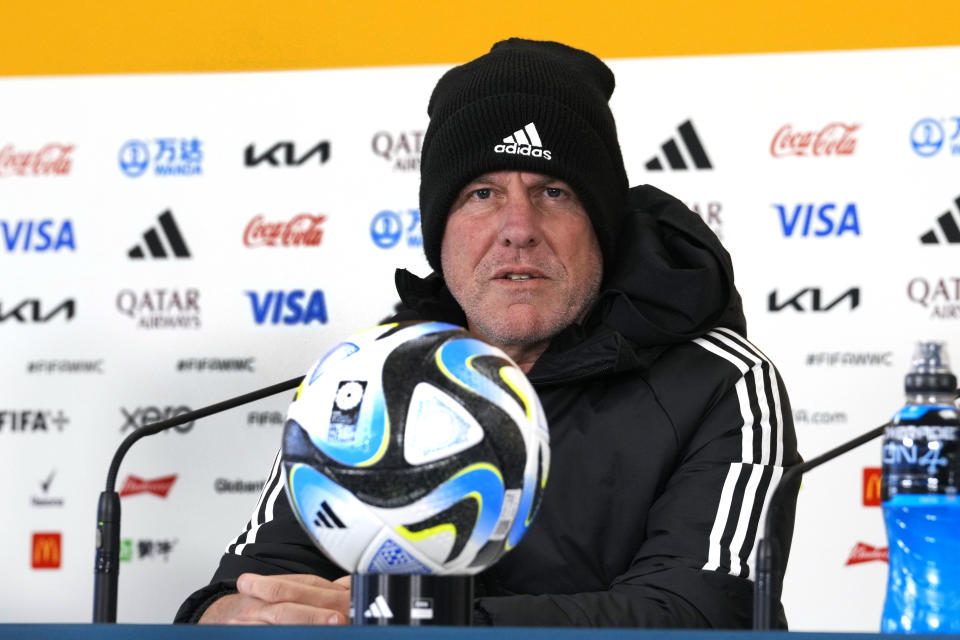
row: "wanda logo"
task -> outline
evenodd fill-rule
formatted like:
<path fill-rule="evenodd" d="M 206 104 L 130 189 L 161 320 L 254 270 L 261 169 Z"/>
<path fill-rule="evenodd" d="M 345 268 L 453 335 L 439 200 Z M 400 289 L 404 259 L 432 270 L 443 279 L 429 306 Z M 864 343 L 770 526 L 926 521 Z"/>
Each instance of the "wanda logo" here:
<path fill-rule="evenodd" d="M 321 226 L 327 217 L 323 215 L 313 215 L 304 213 L 294 216 L 291 220 L 284 222 L 267 222 L 261 214 L 253 218 L 246 227 L 243 238 L 246 247 L 303 246 L 318 246 L 322 240 L 323 232 Z"/>
<path fill-rule="evenodd" d="M 792 125 L 786 124 L 777 131 L 771 143 L 770 152 L 773 157 L 844 155 L 850 155 L 854 153 L 857 141 L 855 134 L 859 128 L 860 124 L 847 124 L 838 122 L 828 124 L 818 131 L 798 131 L 793 129 Z"/>

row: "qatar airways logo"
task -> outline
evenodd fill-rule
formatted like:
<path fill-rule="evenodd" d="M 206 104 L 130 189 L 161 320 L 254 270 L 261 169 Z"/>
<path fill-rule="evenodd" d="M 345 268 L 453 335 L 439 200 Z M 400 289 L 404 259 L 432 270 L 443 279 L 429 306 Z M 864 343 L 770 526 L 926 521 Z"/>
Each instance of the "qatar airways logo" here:
<path fill-rule="evenodd" d="M 935 278 L 915 277 L 907 284 L 907 295 L 911 301 L 930 311 L 929 319 L 960 319 L 960 276 Z"/>
<path fill-rule="evenodd" d="M 797 156 L 826 156 L 830 155 L 843 156 L 852 155 L 856 149 L 857 139 L 855 135 L 859 128 L 860 124 L 847 124 L 839 122 L 833 122 L 818 130 L 796 131 L 791 124 L 786 124 L 779 129 L 771 142 L 770 153 L 774 158 Z"/>
<path fill-rule="evenodd" d="M 379 131 L 372 137 L 372 149 L 374 153 L 392 164 L 394 171 L 414 171 L 419 170 L 420 166 L 423 142 L 425 131 L 421 130 L 410 130 L 392 133 L 387 131 Z"/>
<path fill-rule="evenodd" d="M 252 248 L 257 247 L 298 246 L 319 246 L 323 236 L 322 224 L 327 216 L 302 213 L 285 222 L 267 222 L 262 215 L 258 215 L 249 222 L 244 232 L 243 241 L 245 246 Z"/>

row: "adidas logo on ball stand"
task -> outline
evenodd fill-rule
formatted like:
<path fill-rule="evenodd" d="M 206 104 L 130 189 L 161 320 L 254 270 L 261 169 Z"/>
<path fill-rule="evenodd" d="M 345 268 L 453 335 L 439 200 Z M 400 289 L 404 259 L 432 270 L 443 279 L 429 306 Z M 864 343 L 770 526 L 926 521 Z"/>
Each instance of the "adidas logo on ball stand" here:
<path fill-rule="evenodd" d="M 353 626 L 471 626 L 473 606 L 473 576 L 446 576 L 379 574 L 352 574 L 351 616 Z"/>
<path fill-rule="evenodd" d="M 379 594 L 369 606 L 364 613 L 364 618 L 379 618 L 390 619 L 394 617 L 388 603 L 381 593 Z"/>

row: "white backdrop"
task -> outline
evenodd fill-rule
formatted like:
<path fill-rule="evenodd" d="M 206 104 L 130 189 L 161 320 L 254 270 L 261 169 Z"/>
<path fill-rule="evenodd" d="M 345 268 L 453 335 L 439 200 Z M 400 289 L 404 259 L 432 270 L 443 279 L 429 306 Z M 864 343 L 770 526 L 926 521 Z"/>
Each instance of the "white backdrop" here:
<path fill-rule="evenodd" d="M 443 66 L 295 72 L 0 79 L 0 473 L 2 477 L 0 544 L 0 622 L 90 620 L 95 507 L 113 451 L 134 423 L 210 403 L 304 373 L 312 360 L 339 338 L 389 315 L 394 304 L 393 269 L 401 265 L 425 275 L 417 225 L 418 149 L 429 94 Z M 902 402 L 902 381 L 916 339 L 944 339 L 955 355 L 960 344 L 959 243 L 947 241 L 946 211 L 957 222 L 960 190 L 960 48 L 609 61 L 619 80 L 613 103 L 631 183 L 651 183 L 679 197 L 702 214 L 733 255 L 751 337 L 779 366 L 792 399 L 801 452 L 807 458 L 887 420 Z M 187 594 L 208 581 L 223 548 L 245 523 L 279 442 L 283 412 L 293 394 L 284 394 L 136 444 L 120 469 L 118 490 L 134 475 L 133 494 L 124 496 L 119 621 L 166 622 Z M 874 442 L 811 475 L 803 482 L 784 600 L 794 630 L 877 630 L 887 565 L 869 550 L 848 565 L 853 549 L 886 547 L 879 507 L 864 505 L 864 467 L 879 467 L 879 444 Z M 255 217 L 278 233 L 298 216 L 305 240 L 246 246 Z M 677 127 L 690 120 L 712 167 L 697 169 Z M 313 302 L 313 317 L 263 304 L 295 291 Z M 178 257 L 158 217 L 170 211 L 190 257 Z M 786 125 L 793 134 L 814 133 L 809 148 L 773 145 Z M 674 140 L 689 169 L 671 169 L 661 145 Z M 169 257 L 152 257 L 145 234 L 155 230 Z M 59 534 L 60 545 L 35 553 L 35 535 Z M 245 167 L 245 151 L 252 143 L 254 159 L 284 141 L 269 160 Z M 328 142 L 326 162 L 320 151 L 294 164 L 321 142 Z M 851 287 L 859 290 L 855 309 L 850 295 L 826 309 Z M 939 244 L 921 243 L 920 237 L 933 229 Z M 656 156 L 664 170 L 644 168 Z M 779 311 L 768 310 L 774 290 Z M 138 245 L 145 258 L 127 256 Z"/>

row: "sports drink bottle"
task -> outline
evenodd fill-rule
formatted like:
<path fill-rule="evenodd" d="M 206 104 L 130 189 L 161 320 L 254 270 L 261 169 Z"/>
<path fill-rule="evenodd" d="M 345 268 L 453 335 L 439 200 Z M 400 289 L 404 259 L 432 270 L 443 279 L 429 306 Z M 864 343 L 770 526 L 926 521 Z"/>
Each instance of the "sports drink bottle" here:
<path fill-rule="evenodd" d="M 888 539 L 889 575 L 881 632 L 960 633 L 960 444 L 957 439 L 960 426 L 955 398 L 958 380 L 950 371 L 945 346 L 942 342 L 919 342 L 916 347 L 911 370 L 905 377 L 906 404 L 895 416 L 884 434 L 882 474 L 882 507 Z"/>

